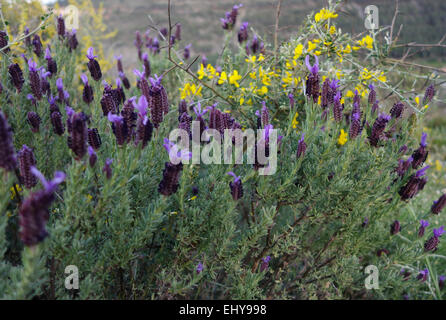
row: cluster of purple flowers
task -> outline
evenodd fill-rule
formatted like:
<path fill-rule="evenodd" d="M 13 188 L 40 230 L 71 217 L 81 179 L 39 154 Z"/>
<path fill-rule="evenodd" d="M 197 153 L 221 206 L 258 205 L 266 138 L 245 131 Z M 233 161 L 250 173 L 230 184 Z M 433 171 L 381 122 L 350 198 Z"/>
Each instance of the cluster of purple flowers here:
<path fill-rule="evenodd" d="M 66 29 L 65 23 L 64 19 L 62 15 L 57 16 L 57 33 L 59 37 L 62 41 L 66 39 L 67 39 L 67 44 L 70 49 L 70 51 L 75 50 L 78 46 L 78 42 L 76 34 L 77 34 L 77 30 L 76 29 L 72 29 L 69 33 Z"/>
<path fill-rule="evenodd" d="M 163 178 L 158 187 L 159 193 L 165 196 L 169 196 L 173 194 L 178 190 L 179 184 L 180 175 L 183 168 L 183 164 L 182 161 L 191 159 L 192 155 L 191 153 L 179 149 L 177 145 L 167 139 L 164 139 L 164 147 L 168 153 L 171 161 L 165 163 L 165 167 L 163 171 Z"/>
<path fill-rule="evenodd" d="M 231 11 L 230 12 L 226 12 L 225 17 L 220 19 L 222 24 L 222 28 L 226 30 L 231 30 L 236 23 L 238 14 L 238 10 L 244 5 L 240 4 L 239 5 L 235 5 L 233 6 Z"/>
<path fill-rule="evenodd" d="M 54 194 L 59 184 L 63 182 L 65 178 L 65 174 L 61 172 L 56 172 L 53 180 L 47 181 L 43 175 L 35 167 L 31 167 L 28 171 L 40 180 L 44 188 L 42 190 L 31 193 L 21 205 L 19 212 L 20 236 L 23 243 L 27 246 L 34 246 L 43 241 L 47 237 L 48 233 L 46 229 L 46 224 L 49 218 L 49 209 L 51 204 L 55 199 Z"/>

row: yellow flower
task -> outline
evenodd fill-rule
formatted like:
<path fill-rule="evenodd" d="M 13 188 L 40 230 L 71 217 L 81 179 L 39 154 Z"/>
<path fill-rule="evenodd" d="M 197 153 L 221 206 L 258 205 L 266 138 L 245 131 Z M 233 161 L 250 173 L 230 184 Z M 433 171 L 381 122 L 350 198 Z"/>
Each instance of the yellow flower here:
<path fill-rule="evenodd" d="M 381 72 L 379 76 L 378 75 L 377 79 L 382 82 L 386 82 L 387 80 L 386 75 L 385 77 L 384 72 Z"/>
<path fill-rule="evenodd" d="M 339 81 L 343 75 L 344 75 L 341 70 L 336 70 L 336 76 Z"/>
<path fill-rule="evenodd" d="M 338 144 L 342 146 L 343 145 L 348 141 L 347 136 L 348 136 L 346 132 L 342 129 L 341 128 L 341 132 L 340 135 L 338 139 Z"/>
<path fill-rule="evenodd" d="M 199 86 L 198 87 L 194 84 L 186 83 L 183 89 L 180 89 L 181 97 L 183 100 L 187 98 L 193 96 L 202 96 L 201 92 L 203 87 Z"/>
<path fill-rule="evenodd" d="M 250 63 L 255 64 L 256 60 L 256 56 L 254 55 L 252 56 L 251 56 L 244 60 L 247 62 Z"/>
<path fill-rule="evenodd" d="M 352 49 L 350 45 L 348 45 L 341 51 L 346 54 L 353 52 L 352 51 Z"/>
<path fill-rule="evenodd" d="M 198 77 L 200 80 L 203 79 L 206 74 L 206 72 L 204 70 L 204 65 L 202 64 L 201 63 L 200 70 L 198 70 L 197 75 L 198 73 Z"/>
<path fill-rule="evenodd" d="M 262 86 L 262 88 L 258 90 L 257 91 L 258 94 L 262 96 L 268 93 L 268 88 L 266 86 Z"/>
<path fill-rule="evenodd" d="M 294 51 L 294 55 L 293 59 L 296 60 L 302 55 L 304 46 L 302 44 L 298 44 L 295 48 Z"/>
<path fill-rule="evenodd" d="M 420 99 L 417 95 L 417 97 L 415 97 L 415 101 L 418 106 L 420 103 Z"/>
<path fill-rule="evenodd" d="M 367 80 L 371 78 L 372 78 L 372 73 L 367 70 L 369 69 L 365 68 L 364 68 L 361 74 L 359 79 L 362 80 Z"/>
<path fill-rule="evenodd" d="M 208 77 L 209 79 L 213 79 L 216 74 L 216 69 L 210 64 L 208 64 L 206 68 L 206 69 L 209 73 Z"/>
<path fill-rule="evenodd" d="M 298 124 L 299 124 L 298 119 L 297 121 L 298 116 L 298 112 L 297 111 L 293 118 L 292 123 L 293 130 L 294 129 L 296 129 Z"/>
<path fill-rule="evenodd" d="M 239 75 L 237 70 L 234 70 L 232 74 L 230 75 L 229 79 L 229 83 L 235 85 L 238 89 L 239 85 L 238 82 L 236 82 L 242 78 L 242 77 L 243 76 Z"/>
<path fill-rule="evenodd" d="M 356 42 L 362 47 L 366 47 L 368 49 L 373 49 L 373 38 L 372 38 L 368 35 L 364 37 L 360 40 Z"/>
<path fill-rule="evenodd" d="M 22 189 L 18 184 L 16 184 L 14 189 L 14 186 L 10 188 L 11 195 L 10 198 L 12 201 L 16 196 L 16 188 L 19 193 L 23 190 Z"/>
<path fill-rule="evenodd" d="M 262 79 L 262 81 L 263 85 L 267 86 L 271 85 L 271 80 L 266 74 Z"/>
<path fill-rule="evenodd" d="M 315 21 L 317 22 L 327 20 L 331 18 L 337 18 L 338 16 L 339 15 L 334 12 L 324 8 L 319 11 L 319 12 L 315 14 Z"/>
<path fill-rule="evenodd" d="M 329 33 L 332 35 L 336 33 L 336 27 L 335 26 L 331 26 L 329 30 Z"/>
<path fill-rule="evenodd" d="M 438 171 L 442 171 L 442 165 L 440 161 L 438 160 L 436 160 L 435 163 L 435 169 Z"/>
<path fill-rule="evenodd" d="M 354 95 L 353 91 L 349 90 L 348 90 L 346 94 L 346 97 L 354 97 Z"/>
<path fill-rule="evenodd" d="M 220 85 L 227 81 L 227 75 L 225 71 L 223 71 L 220 76 L 220 79 L 218 80 L 218 84 L 220 84 Z"/>
<path fill-rule="evenodd" d="M 311 41 L 308 41 L 308 52 L 310 52 L 316 48 L 318 46 Z"/>

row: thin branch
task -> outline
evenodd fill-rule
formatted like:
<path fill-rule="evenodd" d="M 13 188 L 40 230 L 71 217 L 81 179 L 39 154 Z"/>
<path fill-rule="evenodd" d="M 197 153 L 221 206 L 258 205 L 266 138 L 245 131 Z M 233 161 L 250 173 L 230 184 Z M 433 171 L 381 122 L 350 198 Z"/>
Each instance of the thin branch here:
<path fill-rule="evenodd" d="M 393 41 L 393 33 L 395 22 L 396 22 L 396 18 L 399 12 L 399 0 L 396 0 L 396 5 L 394 15 L 392 21 L 390 30 L 389 43 L 389 47 L 390 47 Z"/>
<path fill-rule="evenodd" d="M 275 58 L 277 56 L 278 48 L 278 37 L 279 23 L 281 8 L 282 0 L 278 0 L 277 2 L 276 15 L 275 25 L 274 40 L 274 54 Z"/>

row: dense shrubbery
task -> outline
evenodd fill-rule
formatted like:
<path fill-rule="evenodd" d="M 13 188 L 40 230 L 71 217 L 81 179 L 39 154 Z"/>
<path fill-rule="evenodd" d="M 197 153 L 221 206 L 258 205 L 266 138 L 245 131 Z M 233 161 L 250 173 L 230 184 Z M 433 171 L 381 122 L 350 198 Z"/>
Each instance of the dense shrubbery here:
<path fill-rule="evenodd" d="M 280 299 L 401 297 L 410 293 L 413 298 L 441 297 L 443 256 L 436 252 L 443 228 L 428 226 L 419 231 L 419 219 L 427 220 L 444 206 L 444 196 L 432 208 L 428 205 L 402 220 L 410 199 L 422 191 L 426 183 L 424 163 L 429 146 L 419 124 L 433 93 L 430 86 L 424 100 L 403 94 L 390 83 L 397 73 L 379 62 L 390 52 L 391 43 L 379 43 L 380 33 L 371 33 L 357 41 L 336 28 L 335 6 L 311 15 L 294 38 L 272 48 L 237 20 L 237 5 L 221 22 L 228 31 L 221 57 L 214 65 L 203 61 L 200 66 L 179 41 L 180 27 L 161 29 L 156 39 L 138 34 L 135 42 L 143 69 L 134 71 L 137 82 L 118 58 L 119 80 L 102 82 L 108 75 L 102 73 L 94 49 L 87 49 L 71 30 L 62 33 L 63 18 L 57 18 L 57 34 L 41 49 L 35 33 L 9 48 L 7 33 L 2 33 L 0 144 L 1 187 L 0 246 L 3 259 L 0 265 L 0 292 L 4 298 L 81 298 L 166 299 L 189 298 Z M 246 128 L 280 129 L 280 137 L 277 173 L 269 176 L 260 175 L 256 165 L 173 165 L 163 147 L 173 149 L 165 140 L 173 128 L 187 128 L 192 118 L 213 129 Z M 367 291 L 364 286 L 364 267 L 375 264 L 380 272 L 380 289 Z M 80 268 L 80 291 L 65 290 L 65 268 L 71 264 Z M 240 46 L 234 53 L 228 44 L 238 31 Z M 234 179 L 226 174 L 233 170 Z"/>

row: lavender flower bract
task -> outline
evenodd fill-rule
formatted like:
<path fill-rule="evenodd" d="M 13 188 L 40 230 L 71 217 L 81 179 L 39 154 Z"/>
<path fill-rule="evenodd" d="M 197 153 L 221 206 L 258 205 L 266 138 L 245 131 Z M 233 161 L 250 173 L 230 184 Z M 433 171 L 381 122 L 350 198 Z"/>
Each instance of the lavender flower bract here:
<path fill-rule="evenodd" d="M 431 84 L 431 85 L 427 87 L 423 100 L 423 105 L 425 105 L 431 101 L 435 95 L 435 89 L 433 84 Z"/>
<path fill-rule="evenodd" d="M 106 175 L 107 180 L 110 180 L 112 177 L 112 171 L 111 164 L 113 163 L 113 159 L 111 159 L 107 158 L 104 165 L 103 169 L 102 169 L 103 171 Z"/>

